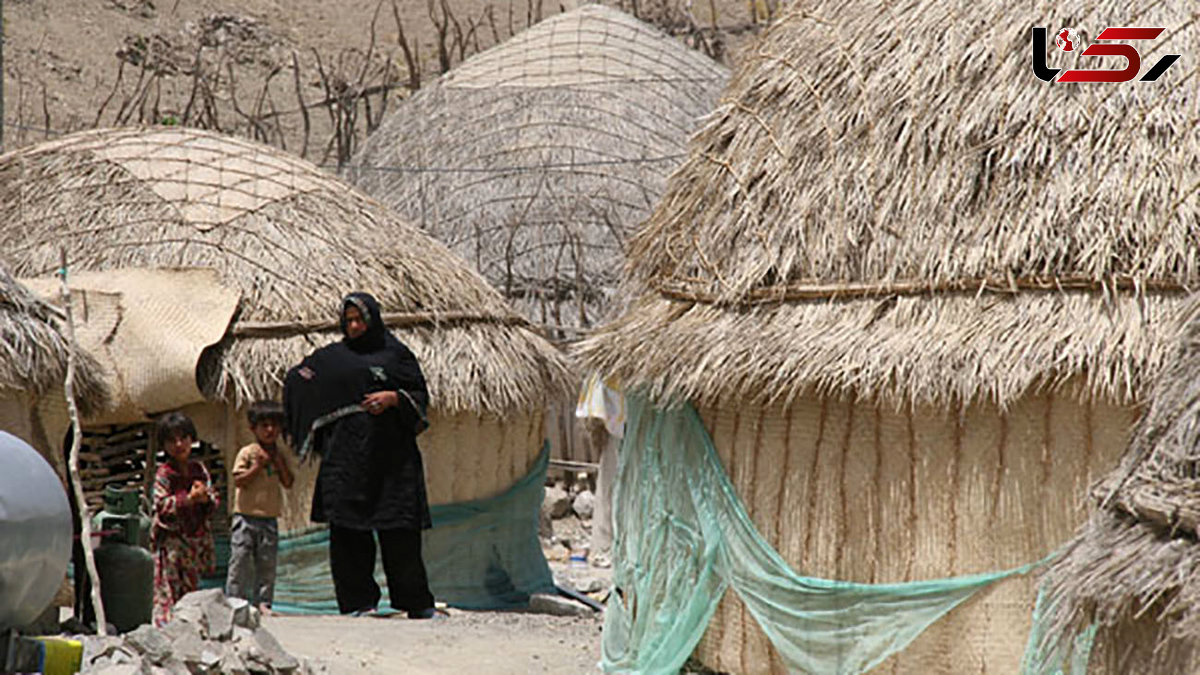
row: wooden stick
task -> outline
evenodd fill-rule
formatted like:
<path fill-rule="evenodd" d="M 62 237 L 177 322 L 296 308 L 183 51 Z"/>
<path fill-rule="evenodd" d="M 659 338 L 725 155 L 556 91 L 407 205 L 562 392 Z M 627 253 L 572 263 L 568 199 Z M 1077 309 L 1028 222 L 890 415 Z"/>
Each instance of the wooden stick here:
<path fill-rule="evenodd" d="M 66 315 L 66 329 L 68 341 L 68 366 L 64 387 L 66 402 L 72 425 L 72 441 L 68 467 L 75 496 L 81 524 L 81 544 L 83 549 L 87 571 L 91 581 L 91 590 L 97 625 L 97 635 L 107 636 L 107 623 L 101 595 L 100 579 L 98 574 L 92 549 L 90 519 L 79 471 L 79 457 L 81 449 L 82 431 L 73 388 L 76 366 L 76 346 L 70 292 L 67 280 L 67 255 L 64 247 L 60 251 L 60 266 L 61 292 Z"/>
<path fill-rule="evenodd" d="M 529 325 L 523 317 L 491 315 L 465 311 L 447 311 L 443 312 L 400 313 L 383 313 L 382 318 L 385 325 L 393 328 L 423 325 L 435 326 L 445 323 L 482 323 L 512 325 Z M 282 337 L 320 331 L 335 330 L 339 328 L 339 321 L 321 319 L 317 320 L 286 322 L 255 322 L 243 321 L 233 324 L 230 334 L 236 337 Z"/>
<path fill-rule="evenodd" d="M 716 294 L 695 288 L 699 284 L 694 281 L 663 281 L 658 284 L 656 290 L 667 299 L 708 304 L 738 306 L 776 303 L 818 299 L 844 299 L 950 293 L 982 293 L 1015 294 L 1022 291 L 1057 292 L 1073 290 L 1173 293 L 1188 293 L 1191 289 L 1177 281 L 1116 276 L 1102 281 L 1087 277 L 1034 277 L 1010 279 L 994 279 L 982 278 L 949 280 L 945 281 L 897 280 L 889 282 L 801 283 L 754 289 L 736 299 L 727 302 Z"/>
<path fill-rule="evenodd" d="M 599 464 L 594 463 L 569 460 L 549 459 L 549 468 L 563 470 L 578 472 L 597 473 L 599 468 Z"/>

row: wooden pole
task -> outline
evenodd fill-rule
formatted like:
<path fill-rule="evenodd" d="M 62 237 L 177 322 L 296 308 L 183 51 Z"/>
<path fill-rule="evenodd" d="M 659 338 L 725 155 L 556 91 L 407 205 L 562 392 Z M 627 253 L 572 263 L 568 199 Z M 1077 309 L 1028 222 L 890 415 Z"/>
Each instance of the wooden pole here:
<path fill-rule="evenodd" d="M 87 571 L 91 581 L 91 590 L 97 625 L 97 634 L 104 637 L 107 633 L 107 623 L 101 595 L 100 579 L 97 570 L 91 542 L 91 527 L 87 504 L 79 471 L 82 431 L 73 388 L 77 357 L 70 290 L 67 281 L 67 255 L 64 247 L 60 252 L 60 268 L 61 292 L 66 318 L 66 329 L 68 344 L 68 368 L 64 387 L 67 406 L 72 425 L 72 442 L 68 465 L 68 469 L 75 496 L 81 524 L 81 540 Z"/>

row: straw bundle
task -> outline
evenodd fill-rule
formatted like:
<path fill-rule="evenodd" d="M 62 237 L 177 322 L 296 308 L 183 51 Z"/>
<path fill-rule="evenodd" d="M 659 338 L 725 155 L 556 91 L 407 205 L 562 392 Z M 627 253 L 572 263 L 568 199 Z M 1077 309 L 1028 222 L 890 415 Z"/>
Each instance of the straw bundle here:
<path fill-rule="evenodd" d="M 683 157 L 685 141 L 700 117 L 710 111 L 728 74 L 720 65 L 632 17 L 601 5 L 587 5 L 542 22 L 504 43 L 475 56 L 404 102 L 370 138 L 355 160 L 349 176 L 359 186 L 428 231 L 469 261 L 526 316 L 539 323 L 575 327 L 591 325 L 607 311 L 617 285 L 627 233 L 645 218 L 661 194 L 667 177 Z"/>
<path fill-rule="evenodd" d="M 1196 544 L 1200 529 L 1200 391 L 1195 371 L 1200 361 L 1200 302 L 1195 302 L 1182 319 L 1178 352 L 1156 385 L 1148 410 L 1137 426 L 1121 465 L 1091 491 L 1097 510 L 1046 575 L 1047 605 L 1052 608 L 1047 641 L 1066 643 L 1079 631 L 1094 623 L 1100 625 L 1098 662 L 1113 672 L 1195 672 L 1200 634 L 1200 545 Z"/>
<path fill-rule="evenodd" d="M 41 397 L 62 389 L 66 373 L 68 345 L 61 326 L 62 317 L 49 305 L 39 300 L 0 267 L 0 395 L 6 397 Z M 89 355 L 81 353 L 74 388 L 82 410 L 89 411 L 103 407 L 107 399 L 107 390 L 100 378 L 100 367 Z"/>
<path fill-rule="evenodd" d="M 567 366 L 555 349 L 515 316 L 493 289 L 442 245 L 313 165 L 265 146 L 189 128 L 94 130 L 0 156 L 0 244 L 11 267 L 19 275 L 40 276 L 56 268 L 59 246 L 68 246 L 75 268 L 101 270 L 131 267 L 210 266 L 243 295 L 239 313 L 226 338 L 201 364 L 200 381 L 208 396 L 238 404 L 255 398 L 277 395 L 284 371 L 318 346 L 337 337 L 337 304 L 344 293 L 363 288 L 378 297 L 396 334 L 413 348 L 428 374 L 434 405 L 446 412 L 501 412 L 535 408 L 567 379 Z"/>

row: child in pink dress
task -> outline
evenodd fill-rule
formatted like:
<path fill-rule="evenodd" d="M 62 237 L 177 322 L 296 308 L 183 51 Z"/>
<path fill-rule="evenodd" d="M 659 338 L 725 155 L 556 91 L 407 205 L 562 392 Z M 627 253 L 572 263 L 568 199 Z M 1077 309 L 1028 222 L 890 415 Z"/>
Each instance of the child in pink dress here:
<path fill-rule="evenodd" d="M 198 589 L 201 573 L 213 573 L 215 566 L 215 553 L 210 521 L 219 500 L 207 470 L 201 462 L 190 457 L 196 434 L 194 423 L 183 413 L 173 412 L 161 417 L 156 426 L 157 447 L 161 447 L 169 459 L 157 468 L 153 493 L 154 516 L 151 537 L 155 560 L 154 605 L 154 621 L 158 627 L 170 621 L 173 607 L 182 596 Z"/>

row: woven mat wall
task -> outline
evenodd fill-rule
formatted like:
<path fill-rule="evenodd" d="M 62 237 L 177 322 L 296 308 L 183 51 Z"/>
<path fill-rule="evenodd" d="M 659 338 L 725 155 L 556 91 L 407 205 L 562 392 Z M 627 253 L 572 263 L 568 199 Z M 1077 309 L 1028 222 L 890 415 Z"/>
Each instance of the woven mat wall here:
<path fill-rule="evenodd" d="M 1100 404 L 1083 406 L 1070 397 L 1049 395 L 1023 399 L 1006 416 L 989 407 L 974 407 L 959 417 L 924 408 L 908 414 L 831 399 L 803 399 L 789 411 L 727 407 L 700 411 L 731 479 L 761 533 L 795 569 L 805 575 L 861 582 L 900 582 L 1002 570 L 1038 560 L 1068 538 L 1084 517 L 1083 499 L 1090 484 L 1116 463 L 1134 419 L 1133 410 Z M 934 625 L 905 651 L 876 669 L 881 673 L 1017 672 L 1035 597 L 1032 579 L 1015 577 L 981 594 Z M 726 595 L 696 653 L 709 668 L 732 673 L 786 673 L 763 634 L 736 598 Z"/>
<path fill-rule="evenodd" d="M 216 270 L 196 268 L 173 269 L 133 269 L 71 273 L 69 277 L 78 345 L 99 360 L 114 391 L 114 408 L 86 422 L 93 424 L 127 423 L 144 420 L 148 414 L 166 411 L 205 400 L 196 384 L 195 367 L 204 348 L 221 340 L 240 301 L 238 292 L 220 284 Z M 43 299 L 61 306 L 59 280 L 40 278 L 21 281 Z"/>

